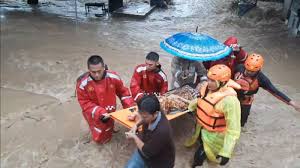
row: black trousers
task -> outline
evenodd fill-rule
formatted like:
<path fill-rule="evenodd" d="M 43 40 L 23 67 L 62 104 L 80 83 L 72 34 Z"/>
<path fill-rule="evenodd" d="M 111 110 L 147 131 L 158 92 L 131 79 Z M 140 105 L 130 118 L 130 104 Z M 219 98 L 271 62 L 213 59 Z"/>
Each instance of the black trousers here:
<path fill-rule="evenodd" d="M 248 117 L 250 113 L 251 105 L 241 105 L 241 125 L 243 128 L 246 123 L 248 119 Z"/>
<path fill-rule="evenodd" d="M 199 137 L 200 143 L 200 144 L 194 155 L 194 160 L 192 166 L 192 168 L 195 168 L 197 166 L 202 166 L 202 165 L 204 161 L 207 157 L 205 153 L 203 143 L 201 137 L 201 133 Z"/>

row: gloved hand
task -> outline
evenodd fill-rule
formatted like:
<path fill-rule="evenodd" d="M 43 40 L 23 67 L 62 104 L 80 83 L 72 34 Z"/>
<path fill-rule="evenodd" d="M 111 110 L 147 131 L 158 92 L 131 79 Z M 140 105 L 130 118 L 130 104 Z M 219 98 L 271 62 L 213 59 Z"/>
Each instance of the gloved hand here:
<path fill-rule="evenodd" d="M 106 113 L 102 115 L 101 114 L 100 120 L 101 122 L 106 123 L 110 120 L 110 115 Z"/>
<path fill-rule="evenodd" d="M 229 158 L 218 155 L 217 155 L 216 159 L 220 161 L 219 164 L 223 166 L 224 165 L 225 165 L 229 162 Z"/>

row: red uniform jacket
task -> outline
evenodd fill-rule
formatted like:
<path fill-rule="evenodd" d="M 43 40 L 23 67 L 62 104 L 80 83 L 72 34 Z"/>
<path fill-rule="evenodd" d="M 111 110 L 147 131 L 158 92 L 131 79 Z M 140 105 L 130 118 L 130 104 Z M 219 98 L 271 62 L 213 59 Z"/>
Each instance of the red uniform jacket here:
<path fill-rule="evenodd" d="M 206 62 L 203 63 L 206 69 L 208 69 L 213 66 L 217 64 L 224 64 L 228 66 L 231 70 L 232 73 L 232 77 L 234 74 L 233 74 L 235 67 L 239 64 L 243 64 L 245 61 L 247 57 L 247 55 L 246 51 L 241 48 L 240 49 L 239 51 L 234 51 L 228 56 L 219 60 L 214 61 L 210 61 Z M 227 46 L 232 47 L 239 44 L 236 37 L 230 37 L 223 43 Z"/>
<path fill-rule="evenodd" d="M 146 68 L 146 64 L 143 64 L 139 65 L 135 68 L 134 73 L 132 77 L 130 87 L 132 95 L 134 99 L 134 101 L 136 101 L 141 98 L 144 94 L 158 94 L 162 95 L 168 91 L 168 83 L 166 74 L 160 69 L 156 71 L 147 71 Z"/>
<path fill-rule="evenodd" d="M 118 96 L 121 100 L 123 108 L 127 108 L 133 105 L 134 103 L 128 88 L 124 86 L 122 81 L 118 75 L 115 72 L 106 70 L 104 74 L 103 80 L 97 81 L 93 80 L 89 73 L 84 74 L 78 78 L 76 88 L 78 100 L 81 107 L 84 118 L 86 119 L 89 125 L 92 134 L 93 140 L 100 143 L 104 143 L 110 140 L 112 136 L 113 128 L 113 120 L 111 119 L 105 123 L 101 121 L 102 114 L 107 113 L 114 112 L 116 109 L 116 96 Z"/>

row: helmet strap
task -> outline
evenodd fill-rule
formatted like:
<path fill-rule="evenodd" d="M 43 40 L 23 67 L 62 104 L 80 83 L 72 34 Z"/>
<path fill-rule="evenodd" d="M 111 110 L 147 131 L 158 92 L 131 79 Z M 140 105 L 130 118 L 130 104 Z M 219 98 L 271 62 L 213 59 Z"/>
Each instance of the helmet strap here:
<path fill-rule="evenodd" d="M 219 87 L 217 88 L 220 88 L 224 86 L 225 86 L 226 82 L 222 82 L 218 81 L 219 83 Z"/>
<path fill-rule="evenodd" d="M 218 81 L 216 81 L 217 87 L 218 88 L 215 90 L 219 90 L 222 86 L 222 82 Z"/>
<path fill-rule="evenodd" d="M 254 75 L 247 75 L 246 72 L 246 68 L 243 73 L 244 75 L 252 78 L 257 77 L 259 73 L 261 70 L 257 71 Z"/>

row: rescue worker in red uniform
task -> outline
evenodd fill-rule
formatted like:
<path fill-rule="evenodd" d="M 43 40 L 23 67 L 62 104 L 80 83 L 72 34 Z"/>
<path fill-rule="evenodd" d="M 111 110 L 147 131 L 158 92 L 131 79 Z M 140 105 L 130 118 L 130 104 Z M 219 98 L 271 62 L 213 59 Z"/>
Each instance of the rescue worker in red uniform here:
<path fill-rule="evenodd" d="M 300 106 L 293 101 L 287 96 L 283 93 L 279 91 L 263 73 L 261 70 L 263 66 L 264 60 L 262 56 L 254 53 L 254 54 L 249 55 L 244 64 L 237 66 L 235 71 L 234 80 L 242 86 L 242 90 L 237 90 L 238 94 L 238 97 L 241 103 L 241 126 L 244 126 L 247 121 L 254 98 L 254 96 L 258 91 L 260 87 L 261 87 L 269 92 L 280 100 L 293 107 L 298 111 L 300 111 Z"/>
<path fill-rule="evenodd" d="M 129 89 L 124 86 L 122 81 L 116 72 L 110 71 L 105 69 L 105 65 L 102 57 L 97 55 L 93 55 L 88 59 L 87 63 L 89 72 L 82 75 L 77 79 L 77 83 L 76 90 L 79 103 L 82 109 L 82 112 L 84 117 L 88 123 L 92 136 L 93 140 L 98 143 L 105 143 L 109 141 L 112 137 L 114 122 L 109 116 L 109 112 L 114 112 L 116 109 L 116 95 L 120 98 L 123 108 L 127 108 L 134 105 L 134 102 L 131 96 Z"/>
<path fill-rule="evenodd" d="M 233 37 L 230 37 L 223 43 L 227 46 L 232 48 L 233 49 L 232 53 L 228 56 L 219 60 L 214 61 L 210 61 L 206 62 L 203 63 L 207 70 L 208 69 L 217 64 L 224 64 L 228 66 L 231 70 L 233 73 L 234 72 L 235 66 L 239 65 L 237 64 L 243 64 L 247 57 L 247 55 L 246 51 L 242 49 L 240 45 L 239 46 L 238 41 L 236 37 L 232 36 Z M 232 72 L 232 76 L 233 74 Z"/>
<path fill-rule="evenodd" d="M 133 75 L 131 79 L 130 88 L 134 101 L 138 101 L 145 94 L 149 94 L 162 95 L 168 91 L 168 83 L 166 74 L 162 71 L 161 66 L 159 63 L 159 56 L 158 54 L 154 52 L 149 52 L 146 57 L 145 64 L 138 65 L 135 69 Z"/>

